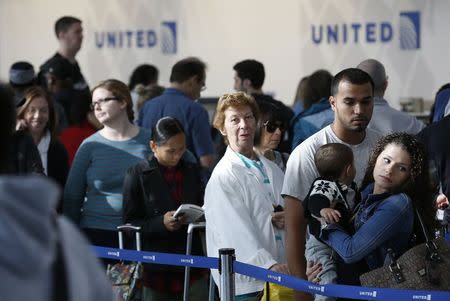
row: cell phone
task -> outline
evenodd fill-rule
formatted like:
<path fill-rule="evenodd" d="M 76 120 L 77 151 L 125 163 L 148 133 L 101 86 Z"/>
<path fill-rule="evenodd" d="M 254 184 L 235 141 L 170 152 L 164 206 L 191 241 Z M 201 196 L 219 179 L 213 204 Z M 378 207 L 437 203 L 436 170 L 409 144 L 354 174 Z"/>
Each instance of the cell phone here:
<path fill-rule="evenodd" d="M 280 212 L 284 211 L 284 208 L 280 205 L 276 205 L 278 206 L 273 205 L 274 209 L 274 212 Z"/>

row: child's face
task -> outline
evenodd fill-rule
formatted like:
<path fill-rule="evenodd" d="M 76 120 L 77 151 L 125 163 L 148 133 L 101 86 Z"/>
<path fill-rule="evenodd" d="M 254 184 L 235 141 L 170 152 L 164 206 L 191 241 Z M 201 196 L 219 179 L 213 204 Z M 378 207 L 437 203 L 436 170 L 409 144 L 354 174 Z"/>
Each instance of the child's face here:
<path fill-rule="evenodd" d="M 377 194 L 387 192 L 391 192 L 401 187 L 409 178 L 411 174 L 411 160 L 410 155 L 397 144 L 392 143 L 387 145 L 383 151 L 381 152 L 376 161 L 373 172 L 374 184 L 374 193 Z"/>

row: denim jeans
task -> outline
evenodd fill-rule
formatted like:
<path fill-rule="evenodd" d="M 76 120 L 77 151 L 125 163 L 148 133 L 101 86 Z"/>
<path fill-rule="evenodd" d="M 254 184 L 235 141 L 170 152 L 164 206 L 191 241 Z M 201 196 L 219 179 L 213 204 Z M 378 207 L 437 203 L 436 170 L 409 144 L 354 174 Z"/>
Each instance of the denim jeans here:
<path fill-rule="evenodd" d="M 335 284 L 337 281 L 337 274 L 335 261 L 332 257 L 333 250 L 327 245 L 317 239 L 312 235 L 308 233 L 309 236 L 306 243 L 305 250 L 305 256 L 307 261 L 320 262 L 322 265 L 322 272 L 318 275 L 321 279 L 320 284 Z M 335 298 L 319 295 L 315 295 L 315 301 L 331 301 L 335 300 Z"/>

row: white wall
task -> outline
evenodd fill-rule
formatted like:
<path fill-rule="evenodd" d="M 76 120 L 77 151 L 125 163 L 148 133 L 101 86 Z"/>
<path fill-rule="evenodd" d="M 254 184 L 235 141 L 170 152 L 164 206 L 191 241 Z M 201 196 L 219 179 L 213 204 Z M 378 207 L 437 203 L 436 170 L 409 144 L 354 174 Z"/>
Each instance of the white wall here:
<path fill-rule="evenodd" d="M 328 0 L 221 0 L 80 0 L 76 1 L 30 0 L 0 1 L 0 79 L 7 80 L 9 65 L 18 60 L 29 60 L 36 68 L 55 52 L 57 45 L 53 30 L 54 20 L 65 14 L 77 16 L 83 20 L 85 40 L 77 59 L 90 86 L 103 79 L 113 77 L 128 81 L 129 74 L 136 65 L 147 62 L 157 65 L 161 71 L 160 82 L 166 86 L 172 63 L 184 57 L 194 55 L 203 59 L 208 65 L 206 96 L 216 96 L 233 89 L 233 64 L 242 59 L 253 58 L 260 60 L 265 64 L 267 76 L 264 88 L 288 104 L 292 103 L 297 83 L 301 77 L 320 68 L 325 68 L 335 73 L 344 68 L 354 66 L 364 59 L 370 57 L 378 59 L 385 64 L 390 80 L 387 96 L 396 106 L 400 97 L 411 96 L 431 99 L 438 88 L 449 79 L 449 68 L 447 51 L 450 47 L 447 30 L 449 23 L 447 15 L 450 10 L 450 1 L 442 0 L 391 1 L 351 0 L 332 1 Z M 162 54 L 159 44 L 152 48 L 137 48 L 135 42 L 132 48 L 96 48 L 94 32 L 152 29 L 160 39 L 161 21 L 177 21 L 177 53 L 173 55 Z M 389 43 L 361 41 L 357 43 L 313 43 L 311 36 L 311 26 L 356 23 L 387 22 L 393 27 L 393 40 Z M 403 11 L 419 11 L 421 20 L 421 48 L 416 50 L 400 50 L 398 38 L 399 14 Z"/>

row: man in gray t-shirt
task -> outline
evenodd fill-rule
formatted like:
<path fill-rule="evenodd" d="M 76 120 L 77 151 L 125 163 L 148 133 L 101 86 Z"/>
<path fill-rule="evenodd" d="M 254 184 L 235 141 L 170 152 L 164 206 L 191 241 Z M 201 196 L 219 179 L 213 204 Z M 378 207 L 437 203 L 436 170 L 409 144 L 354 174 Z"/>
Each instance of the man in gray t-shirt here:
<path fill-rule="evenodd" d="M 369 75 L 360 69 L 350 68 L 340 72 L 333 78 L 331 90 L 330 103 L 335 115 L 333 123 L 310 137 L 294 149 L 288 161 L 282 193 L 285 200 L 286 224 L 286 249 L 289 268 L 292 275 L 305 278 L 305 243 L 306 223 L 302 201 L 306 196 L 311 184 L 319 175 L 314 163 L 314 154 L 321 145 L 332 142 L 343 143 L 351 147 L 354 153 L 356 172 L 355 182 L 359 185 L 363 177 L 366 164 L 373 146 L 380 136 L 375 132 L 366 128 L 371 119 L 373 108 L 373 83 Z M 306 294 L 297 292 L 297 300 L 306 300 Z M 326 273 L 325 266 L 322 273 Z"/>

